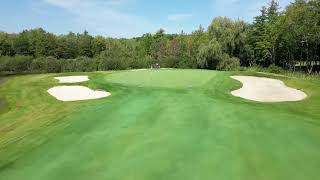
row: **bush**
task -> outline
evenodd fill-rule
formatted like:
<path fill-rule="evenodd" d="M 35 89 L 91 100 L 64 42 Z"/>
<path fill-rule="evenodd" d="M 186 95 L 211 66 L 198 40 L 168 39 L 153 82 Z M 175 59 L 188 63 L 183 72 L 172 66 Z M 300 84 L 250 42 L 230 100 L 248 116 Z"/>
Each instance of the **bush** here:
<path fill-rule="evenodd" d="M 45 57 L 39 57 L 41 58 L 37 58 L 32 61 L 30 71 L 32 72 L 43 73 L 47 72 L 47 67 L 48 69 L 47 65 L 48 67 L 47 61 Z"/>
<path fill-rule="evenodd" d="M 62 61 L 61 68 L 61 72 L 77 72 L 78 70 L 77 71 L 75 66 L 76 62 L 76 59 L 62 59 L 64 60 L 60 60 Z"/>
<path fill-rule="evenodd" d="M 180 60 L 180 58 L 173 56 L 169 56 L 171 57 L 164 57 L 161 59 L 160 59 L 159 63 L 160 61 L 160 66 L 164 68 L 178 68 Z"/>
<path fill-rule="evenodd" d="M 75 59 L 72 61 L 76 64 L 72 67 L 74 67 L 74 70 L 72 71 L 88 72 L 95 71 L 99 68 L 96 67 L 98 66 L 97 63 L 96 59 L 85 57 L 79 57 Z"/>
<path fill-rule="evenodd" d="M 61 68 L 62 60 L 59 60 L 54 57 L 48 56 L 50 57 L 43 57 L 37 58 L 32 61 L 30 70 L 31 72 L 44 73 L 57 73 L 61 72 Z"/>
<path fill-rule="evenodd" d="M 279 74 L 284 72 L 284 71 L 281 67 L 277 66 L 274 64 L 273 64 L 269 66 L 267 70 L 269 73 L 274 73 Z"/>
<path fill-rule="evenodd" d="M 71 59 L 63 59 L 59 60 L 61 64 L 61 72 L 90 72 L 98 70 L 98 67 L 97 60 L 93 58 L 83 57 L 77 57 L 79 58 Z"/>
<path fill-rule="evenodd" d="M 146 57 L 137 57 L 129 58 L 128 61 L 128 68 L 133 69 L 139 69 L 146 68 L 150 68 L 150 67 L 153 63 L 153 58 L 149 56 L 144 56 Z"/>
<path fill-rule="evenodd" d="M 99 68 L 99 70 L 123 70 L 128 68 L 128 58 L 125 56 L 121 56 L 121 54 L 115 54 L 113 53 L 111 54 L 106 51 L 103 51 L 98 58 Z"/>
<path fill-rule="evenodd" d="M 219 62 L 217 66 L 217 70 L 230 71 L 234 70 L 238 70 L 240 67 L 240 61 L 239 59 L 235 57 L 231 57 L 231 59 L 227 54 L 223 54 L 221 57 Z"/>
<path fill-rule="evenodd" d="M 182 56 L 184 57 L 180 57 L 180 62 L 179 60 L 178 68 L 187 69 L 196 69 L 197 67 L 197 59 L 193 57 L 189 56 Z"/>
<path fill-rule="evenodd" d="M 59 60 L 54 57 L 48 56 L 50 57 L 45 58 L 47 59 L 47 72 L 50 73 L 60 73 L 61 71 L 61 64 L 62 64 L 60 60 Z"/>
<path fill-rule="evenodd" d="M 9 57 L 10 58 L 12 57 L 4 56 L 0 56 L 0 71 L 3 72 L 8 71 L 8 65 L 7 65 L 9 61 Z"/>
<path fill-rule="evenodd" d="M 1 56 L 0 59 L 0 71 L 7 72 L 20 73 L 24 72 L 28 72 L 30 69 L 30 68 L 32 61 L 32 57 L 28 56 L 16 55 L 18 56 L 9 57 L 11 56 Z"/>

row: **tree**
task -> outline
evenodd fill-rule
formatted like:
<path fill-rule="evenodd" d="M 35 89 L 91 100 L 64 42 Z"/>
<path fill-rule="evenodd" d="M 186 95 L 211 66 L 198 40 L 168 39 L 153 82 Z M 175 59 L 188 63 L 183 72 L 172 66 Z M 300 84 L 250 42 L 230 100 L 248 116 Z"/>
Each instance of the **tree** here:
<path fill-rule="evenodd" d="M 9 34 L 1 32 L 0 33 L 0 56 L 11 56 L 15 54 L 13 47 L 12 37 L 11 39 L 9 35 Z"/>
<path fill-rule="evenodd" d="M 32 55 L 32 54 L 29 48 L 30 46 L 28 35 L 28 31 L 24 31 L 20 33 L 14 38 L 13 45 L 13 46 L 15 50 L 16 54 L 21 55 Z"/>
<path fill-rule="evenodd" d="M 118 70 L 127 69 L 128 63 L 128 58 L 127 54 L 121 47 L 117 46 L 113 46 L 113 47 L 106 50 L 102 52 L 101 53 L 98 58 L 99 68 L 99 70 Z"/>
<path fill-rule="evenodd" d="M 56 40 L 55 36 L 51 34 L 40 28 L 38 29 L 33 29 L 27 32 L 28 35 L 29 47 L 30 54 L 35 57 L 52 56 L 54 55 L 54 52 L 56 48 Z"/>
<path fill-rule="evenodd" d="M 93 37 L 89 35 L 87 31 L 86 31 L 82 34 L 78 34 L 78 38 L 79 52 L 79 56 L 82 56 L 93 57 L 92 45 Z"/>
<path fill-rule="evenodd" d="M 66 35 L 55 35 L 40 28 L 23 31 L 17 34 L 12 34 L 0 32 L 0 71 L 40 72 L 83 71 L 136 68 L 144 68 L 156 63 L 160 64 L 165 67 L 184 68 L 202 68 L 224 70 L 237 69 L 240 60 L 241 66 L 248 66 L 259 65 L 273 69 L 277 66 L 287 69 L 294 70 L 298 67 L 306 72 L 319 71 L 320 67 L 320 0 L 296 0 L 283 10 L 279 11 L 279 5 L 275 0 L 271 0 L 267 5 L 262 7 L 260 16 L 255 17 L 253 24 L 249 24 L 239 19 L 235 20 L 225 17 L 217 17 L 213 19 L 207 30 L 201 26 L 190 34 L 183 32 L 175 34 L 168 34 L 161 28 L 155 34 L 147 33 L 141 37 L 131 38 L 107 38 L 100 36 L 93 37 L 86 31 L 80 34 L 75 34 L 71 32 Z M 22 57 L 31 58 L 31 66 L 28 60 L 24 61 Z"/>
<path fill-rule="evenodd" d="M 71 31 L 68 35 L 64 36 L 60 36 L 57 38 L 57 42 L 58 44 L 56 49 L 55 56 L 58 58 L 68 59 L 75 58 L 78 56 L 79 56 L 79 52 L 78 37 L 73 33 Z"/>
<path fill-rule="evenodd" d="M 105 38 L 101 36 L 99 36 L 95 37 L 92 41 L 92 52 L 95 58 L 96 57 L 103 51 L 106 50 L 106 43 Z"/>
<path fill-rule="evenodd" d="M 249 27 L 244 21 L 238 20 L 234 20 L 224 17 L 218 17 L 213 20 L 208 29 L 209 37 L 211 39 L 217 39 L 217 41 L 221 44 L 223 52 L 228 54 L 231 57 L 236 57 L 241 59 L 243 65 L 247 64 L 248 57 L 249 59 L 250 57 L 251 51 L 249 46 L 246 46 L 248 40 L 247 37 Z"/>
<path fill-rule="evenodd" d="M 198 65 L 200 68 L 211 69 L 216 69 L 217 66 L 220 60 L 223 53 L 221 45 L 219 44 L 217 40 L 214 39 L 210 41 L 208 45 L 202 45 L 199 50 L 198 56 L 197 57 L 197 61 Z"/>
<path fill-rule="evenodd" d="M 295 50 L 294 52 L 290 51 L 290 55 L 294 57 L 294 59 L 299 59 L 301 64 L 305 62 L 308 72 L 311 73 L 313 69 L 315 62 L 319 61 L 320 31 L 320 1 L 308 1 L 298 0 L 291 4 L 286 10 L 282 21 L 281 22 L 282 29 L 281 33 L 284 38 L 289 45 Z"/>

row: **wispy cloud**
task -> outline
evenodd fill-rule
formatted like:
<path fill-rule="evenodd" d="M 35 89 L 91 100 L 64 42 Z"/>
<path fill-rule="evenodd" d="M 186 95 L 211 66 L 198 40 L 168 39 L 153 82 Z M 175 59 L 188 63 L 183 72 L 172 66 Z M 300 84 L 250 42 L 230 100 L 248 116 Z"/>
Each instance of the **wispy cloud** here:
<path fill-rule="evenodd" d="M 73 16 L 76 22 L 81 29 L 85 29 L 92 33 L 97 34 L 102 34 L 107 36 L 118 37 L 131 37 L 138 36 L 144 33 L 154 31 L 156 30 L 156 25 L 150 22 L 148 19 L 132 14 L 126 12 L 126 8 L 133 4 L 137 0 L 43 0 L 49 4 L 64 9 L 73 14 Z"/>
<path fill-rule="evenodd" d="M 252 21 L 255 16 L 259 15 L 262 6 L 267 5 L 272 0 L 249 0 L 245 1 L 237 0 L 222 0 L 224 1 L 216 0 L 212 0 L 212 9 L 215 17 L 216 16 L 227 16 L 231 18 L 239 18 L 248 21 Z M 288 5 L 291 1 L 292 0 L 279 0 L 279 5 L 282 9 L 283 8 Z"/>
<path fill-rule="evenodd" d="M 192 17 L 192 14 L 170 14 L 172 15 L 168 15 L 167 19 L 170 21 L 183 21 L 188 19 Z"/>

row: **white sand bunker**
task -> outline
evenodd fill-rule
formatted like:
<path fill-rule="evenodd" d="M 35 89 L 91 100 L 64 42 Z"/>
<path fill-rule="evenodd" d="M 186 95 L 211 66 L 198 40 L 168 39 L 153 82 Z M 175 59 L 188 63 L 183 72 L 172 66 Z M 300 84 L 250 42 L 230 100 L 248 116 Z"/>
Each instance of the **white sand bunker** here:
<path fill-rule="evenodd" d="M 57 99 L 61 101 L 75 101 L 86 100 L 97 99 L 110 96 L 112 94 L 111 93 L 103 91 L 95 91 L 83 86 L 58 86 L 48 90 L 48 93 L 53 96 Z"/>
<path fill-rule="evenodd" d="M 60 83 L 75 83 L 89 81 L 89 80 L 88 76 L 67 76 L 65 77 L 55 77 L 55 79 L 59 80 Z"/>
<path fill-rule="evenodd" d="M 268 78 L 264 78 L 248 76 L 231 76 L 231 78 L 232 78 L 241 82 L 242 82 L 243 86 L 243 87 L 238 90 L 232 91 L 232 95 L 243 98 L 256 101 L 263 102 L 280 102 L 295 101 L 299 101 L 304 99 L 308 96 L 303 92 L 286 86 L 282 81 Z"/>

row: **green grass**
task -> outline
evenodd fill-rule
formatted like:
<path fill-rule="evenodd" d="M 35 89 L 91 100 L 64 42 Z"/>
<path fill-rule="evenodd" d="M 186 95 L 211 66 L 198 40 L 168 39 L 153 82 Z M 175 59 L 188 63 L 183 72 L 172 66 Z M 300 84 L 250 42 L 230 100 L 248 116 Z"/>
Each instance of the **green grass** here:
<path fill-rule="evenodd" d="M 4 112 L 5 108 L 5 103 L 4 105 L 5 101 L 1 98 L 3 98 L 0 94 L 0 113 L 3 112 Z M 0 86 L 1 84 L 2 83 L 5 81 L 5 78 L 0 76 Z"/>
<path fill-rule="evenodd" d="M 222 72 L 195 70 L 160 70 L 158 71 L 142 71 L 132 72 L 126 71 L 89 73 L 91 81 L 79 84 L 112 92 L 112 96 L 104 99 L 89 101 L 62 103 L 47 95 L 46 90 L 58 84 L 53 78 L 55 74 L 18 76 L 8 80 L 1 85 L 0 90 L 8 105 L 8 110 L 0 115 L 0 179 L 9 180 L 31 179 L 36 180 L 74 179 L 147 180 L 169 179 L 178 180 L 212 179 L 225 180 L 235 179 L 252 180 L 302 180 L 311 180 L 319 178 L 320 156 L 320 78 L 308 79 L 268 76 L 284 80 L 287 85 L 304 90 L 310 97 L 301 102 L 281 103 L 258 103 L 233 97 L 229 90 L 239 88 L 242 84 L 228 77 L 233 74 L 266 76 L 267 75 L 243 72 Z"/>

